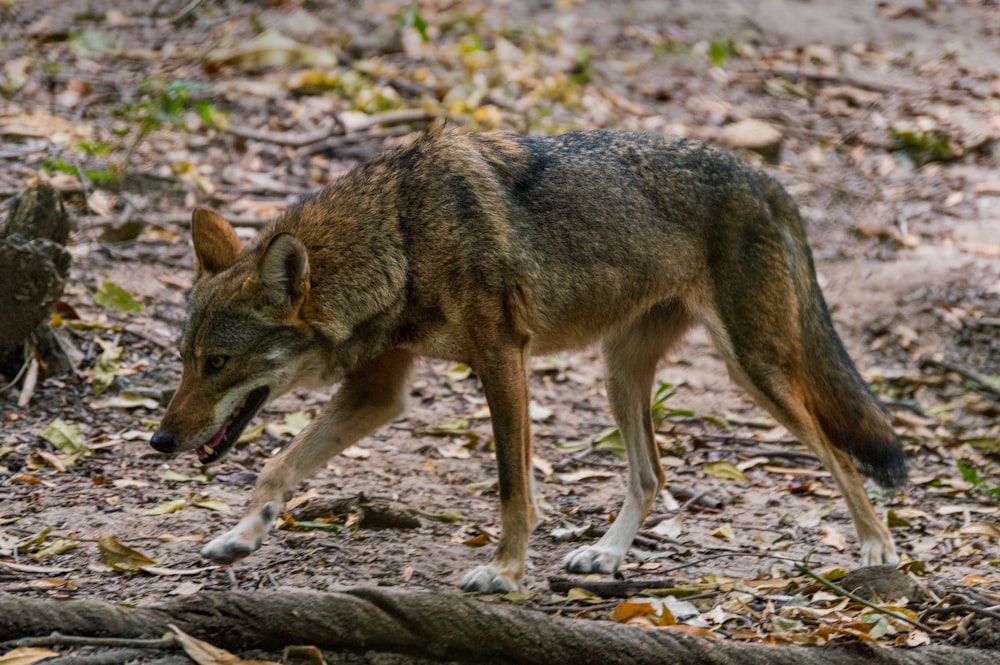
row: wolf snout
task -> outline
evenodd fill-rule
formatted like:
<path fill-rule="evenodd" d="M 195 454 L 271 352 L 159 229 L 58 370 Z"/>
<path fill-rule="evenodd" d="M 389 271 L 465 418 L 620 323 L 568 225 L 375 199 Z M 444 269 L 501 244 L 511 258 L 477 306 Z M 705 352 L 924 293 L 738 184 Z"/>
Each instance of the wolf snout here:
<path fill-rule="evenodd" d="M 159 428 L 152 436 L 150 440 L 151 446 L 157 451 L 163 453 L 173 453 L 176 449 L 176 442 L 173 436 L 169 433 Z"/>

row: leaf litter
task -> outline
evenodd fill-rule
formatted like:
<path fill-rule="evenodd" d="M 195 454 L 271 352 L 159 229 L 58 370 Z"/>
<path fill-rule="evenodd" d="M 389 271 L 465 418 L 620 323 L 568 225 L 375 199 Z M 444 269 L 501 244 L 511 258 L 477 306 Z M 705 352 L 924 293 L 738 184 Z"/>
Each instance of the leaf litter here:
<path fill-rule="evenodd" d="M 1000 133 L 1000 77 L 991 58 L 955 53 L 943 59 L 899 39 L 892 15 L 879 16 L 885 40 L 764 39 L 744 31 L 742 16 L 715 16 L 712 23 L 647 8 L 632 20 L 584 5 L 556 13 L 531 3 L 515 11 L 472 2 L 453 5 L 391 3 L 389 9 L 358 6 L 332 20 L 322 4 L 295 10 L 314 21 L 291 21 L 279 9 L 263 8 L 260 17 L 201 3 L 189 28 L 197 38 L 167 54 L 149 52 L 136 23 L 117 24 L 113 33 L 63 10 L 68 39 L 46 39 L 45 56 L 18 34 L 0 78 L 6 103 L 4 150 L 34 151 L 4 158 L 0 188 L 13 193 L 42 179 L 59 188 L 79 225 L 71 279 L 55 322 L 80 353 L 79 373 L 45 378 L 27 409 L 11 403 L 0 412 L 0 565 L 18 578 L 0 581 L 0 589 L 65 597 L 102 590 L 110 575 L 121 579 L 111 598 L 152 603 L 180 586 L 134 570 L 161 570 L 159 559 L 196 578 L 183 591 L 231 587 L 228 574 L 200 564 L 195 543 L 226 528 L 247 503 L 249 487 L 265 459 L 308 423 L 330 394 L 297 393 L 272 404 L 222 468 L 205 469 L 152 454 L 146 442 L 178 378 L 177 338 L 192 270 L 186 227 L 193 204 L 233 211 L 242 234 L 374 151 L 407 139 L 445 116 L 452 127 L 545 133 L 597 126 L 650 129 L 727 142 L 775 171 L 803 205 L 828 301 L 851 351 L 892 411 L 911 460 L 912 484 L 900 497 L 876 496 L 903 551 L 902 571 L 925 588 L 924 597 L 875 601 L 935 629 L 929 633 L 842 597 L 796 571 L 794 561 L 829 570 L 855 566 L 857 544 L 841 500 L 813 457 L 770 426 L 725 380 L 725 370 L 697 334 L 661 368 L 653 415 L 671 487 L 642 530 L 623 577 L 650 581 L 676 567 L 667 596 L 631 597 L 630 621 L 735 639 L 812 644 L 849 639 L 910 646 L 955 638 L 961 625 L 1000 603 L 998 424 L 1000 286 L 995 269 L 999 183 L 990 150 Z M 394 583 L 449 588 L 498 529 L 491 435 L 473 371 L 466 366 L 429 362 L 415 374 L 410 414 L 336 460 L 310 485 L 321 490 L 386 491 L 423 521 L 415 536 L 353 529 L 281 530 L 234 576 L 240 588 L 257 589 L 275 575 L 284 583 L 316 588 L 388 577 Z M 624 446 L 606 408 L 599 357 L 586 351 L 535 360 L 532 376 L 533 422 L 542 497 L 553 526 L 535 531 L 528 595 L 511 599 L 589 618 L 613 618 L 614 610 L 589 609 L 588 593 L 548 594 L 544 582 L 567 548 L 560 538 L 595 538 L 621 507 Z M 997 30 L 996 20 L 961 2 L 949 11 L 960 29 Z M 277 566 L 294 547 L 306 547 L 317 574 Z M 19 8 L 8 25 L 29 28 L 34 10 Z M 682 595 L 698 614 L 669 608 Z M 392 578 L 401 560 L 419 574 Z"/>

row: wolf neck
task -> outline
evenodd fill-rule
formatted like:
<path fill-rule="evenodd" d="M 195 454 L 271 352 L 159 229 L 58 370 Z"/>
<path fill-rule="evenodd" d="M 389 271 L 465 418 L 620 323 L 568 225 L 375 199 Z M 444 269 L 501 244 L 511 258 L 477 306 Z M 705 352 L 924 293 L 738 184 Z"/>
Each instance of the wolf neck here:
<path fill-rule="evenodd" d="M 295 205 L 262 233 L 258 248 L 265 246 L 278 233 L 290 233 L 299 239 L 308 251 L 310 292 L 301 316 L 325 342 L 331 363 L 345 370 L 389 348 L 393 324 L 404 304 L 408 268 L 398 230 L 393 183 L 369 177 L 359 187 L 360 173 L 355 170 L 330 187 Z"/>

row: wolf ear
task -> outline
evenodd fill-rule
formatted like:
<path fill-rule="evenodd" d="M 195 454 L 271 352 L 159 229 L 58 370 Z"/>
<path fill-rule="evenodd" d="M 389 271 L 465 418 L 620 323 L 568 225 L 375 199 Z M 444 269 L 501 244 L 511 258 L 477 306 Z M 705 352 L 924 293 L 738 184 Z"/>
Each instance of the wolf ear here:
<path fill-rule="evenodd" d="M 206 275 L 218 273 L 232 265 L 243 254 L 244 249 L 233 228 L 220 214 L 205 208 L 195 208 L 192 217 L 192 237 L 196 258 L 196 280 Z"/>
<path fill-rule="evenodd" d="M 280 233 L 271 239 L 258 262 L 258 280 L 267 300 L 273 303 L 299 303 L 309 290 L 309 266 L 307 250 L 299 239 L 288 233 Z"/>

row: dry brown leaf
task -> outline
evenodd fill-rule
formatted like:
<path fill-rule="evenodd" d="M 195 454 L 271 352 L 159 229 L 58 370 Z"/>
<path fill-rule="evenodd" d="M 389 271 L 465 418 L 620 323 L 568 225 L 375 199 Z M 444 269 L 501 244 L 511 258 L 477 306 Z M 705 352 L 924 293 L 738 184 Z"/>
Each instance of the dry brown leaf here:
<path fill-rule="evenodd" d="M 175 633 L 175 638 L 190 658 L 200 665 L 281 665 L 272 661 L 247 660 L 242 659 L 227 651 L 192 637 L 182 631 L 173 624 L 169 624 L 169 628 Z"/>

